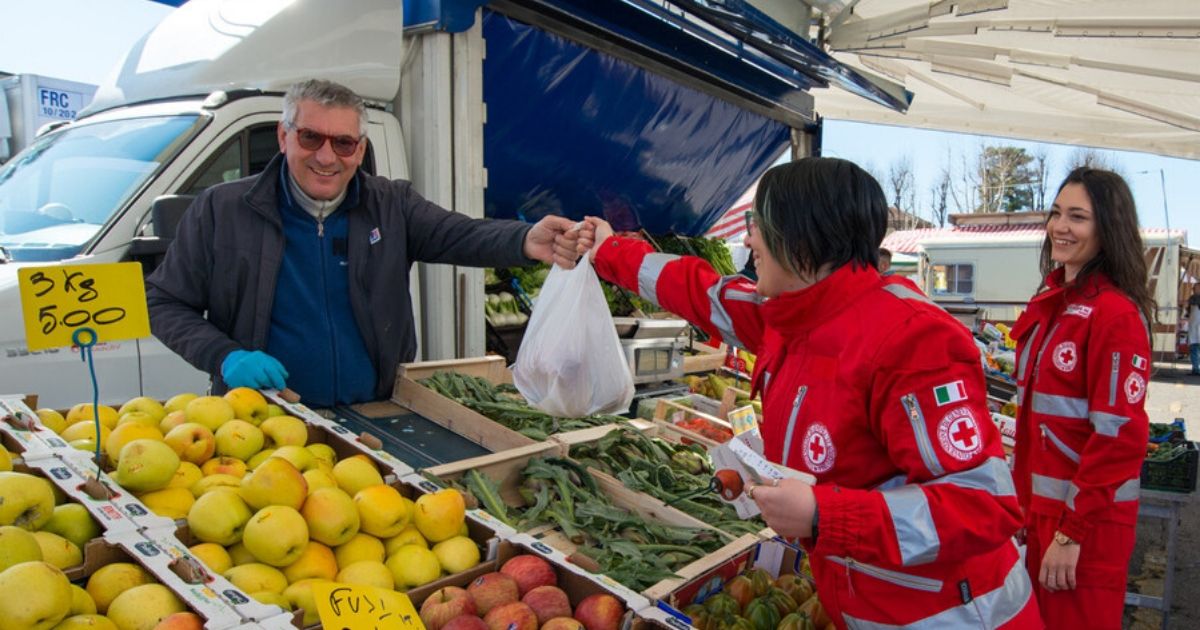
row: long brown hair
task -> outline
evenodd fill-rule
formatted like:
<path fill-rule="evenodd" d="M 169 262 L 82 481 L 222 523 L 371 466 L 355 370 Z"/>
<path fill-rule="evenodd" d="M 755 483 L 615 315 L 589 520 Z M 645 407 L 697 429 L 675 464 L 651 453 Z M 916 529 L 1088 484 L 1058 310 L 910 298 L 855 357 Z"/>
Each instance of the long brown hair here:
<path fill-rule="evenodd" d="M 1118 175 L 1110 171 L 1081 166 L 1071 171 L 1058 188 L 1059 193 L 1067 184 L 1081 184 L 1091 200 L 1100 247 L 1096 256 L 1084 265 L 1076 278 L 1077 283 L 1098 270 L 1106 276 L 1137 305 L 1148 325 L 1156 320 L 1156 306 L 1147 286 L 1148 276 L 1135 202 L 1127 183 Z M 1047 231 L 1040 257 L 1040 268 L 1044 279 L 1058 266 L 1051 258 L 1052 235 Z"/>

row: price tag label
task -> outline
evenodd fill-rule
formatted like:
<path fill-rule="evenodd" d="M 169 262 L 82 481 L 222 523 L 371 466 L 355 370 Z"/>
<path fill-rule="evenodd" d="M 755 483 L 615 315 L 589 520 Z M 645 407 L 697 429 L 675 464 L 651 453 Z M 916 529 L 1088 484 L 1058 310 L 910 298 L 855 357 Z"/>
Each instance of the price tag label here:
<path fill-rule="evenodd" d="M 731 426 L 735 435 L 740 435 L 749 431 L 758 430 L 757 417 L 753 406 L 748 405 L 727 412 L 727 420 Z"/>
<path fill-rule="evenodd" d="M 370 586 L 344 584 L 322 581 L 313 583 L 312 589 L 321 625 L 325 628 L 333 630 L 365 628 L 380 630 L 426 630 L 414 606 L 405 594 Z"/>
<path fill-rule="evenodd" d="M 88 327 L 96 331 L 98 342 L 146 337 L 151 335 L 141 265 L 134 262 L 21 268 L 17 271 L 28 349 L 33 350 L 73 346 L 72 335 L 80 327 Z"/>

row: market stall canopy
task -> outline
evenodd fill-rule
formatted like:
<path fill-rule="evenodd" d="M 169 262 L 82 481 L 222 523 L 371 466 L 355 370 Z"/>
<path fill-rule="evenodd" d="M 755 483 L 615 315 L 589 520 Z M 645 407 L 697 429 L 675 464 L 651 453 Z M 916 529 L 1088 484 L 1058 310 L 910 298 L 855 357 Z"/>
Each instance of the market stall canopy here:
<path fill-rule="evenodd" d="M 1195 0 L 1156 0 L 1150 3 L 1121 0 L 807 0 L 826 16 L 822 43 L 843 65 L 900 82 L 915 95 L 906 114 L 883 107 L 839 89 L 813 90 L 816 111 L 825 118 L 943 130 L 1112 149 L 1132 150 L 1200 160 L 1200 3 Z M 788 4 L 758 0 L 757 4 Z"/>

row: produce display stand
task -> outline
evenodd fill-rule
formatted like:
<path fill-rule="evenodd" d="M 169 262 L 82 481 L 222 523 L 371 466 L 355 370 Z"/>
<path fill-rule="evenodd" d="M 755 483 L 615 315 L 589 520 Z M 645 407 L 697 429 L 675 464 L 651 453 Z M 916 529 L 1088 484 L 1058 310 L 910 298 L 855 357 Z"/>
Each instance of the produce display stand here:
<path fill-rule="evenodd" d="M 694 354 L 685 355 L 683 361 L 683 369 L 685 373 L 694 373 L 715 371 L 724 365 L 728 349 L 725 344 L 715 347 L 693 339 L 690 347 Z"/>
<path fill-rule="evenodd" d="M 1153 596 L 1130 592 L 1125 593 L 1125 604 L 1133 606 L 1158 610 L 1162 612 L 1161 629 L 1166 630 L 1169 626 L 1173 596 L 1177 551 L 1178 535 L 1181 508 L 1193 500 L 1192 493 L 1184 493 L 1149 490 L 1142 490 L 1139 499 L 1138 514 L 1139 518 L 1162 519 L 1166 527 L 1166 560 L 1164 572 L 1162 596 Z"/>
<path fill-rule="evenodd" d="M 16 395 L 0 396 L 0 438 L 7 450 L 23 457 L 31 458 L 49 455 L 58 450 L 69 448 L 68 444 L 39 421 L 37 415 L 32 411 L 27 403 L 27 397 Z"/>

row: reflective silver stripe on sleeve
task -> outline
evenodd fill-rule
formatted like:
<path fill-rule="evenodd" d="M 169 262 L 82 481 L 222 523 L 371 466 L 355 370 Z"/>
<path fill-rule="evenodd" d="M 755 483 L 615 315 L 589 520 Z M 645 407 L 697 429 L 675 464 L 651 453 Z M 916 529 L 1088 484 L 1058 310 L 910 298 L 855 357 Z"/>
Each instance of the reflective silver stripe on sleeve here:
<path fill-rule="evenodd" d="M 933 477 L 941 477 L 944 473 L 944 469 L 937 458 L 927 431 L 924 417 L 915 393 L 911 393 L 901 397 L 901 402 L 910 421 L 921 457 Z"/>
<path fill-rule="evenodd" d="M 1034 473 L 1032 476 L 1032 492 L 1035 496 L 1060 501 L 1066 500 L 1071 484 L 1069 480 L 1050 477 Z"/>
<path fill-rule="evenodd" d="M 1089 419 L 1095 430 L 1099 434 L 1108 437 L 1116 437 L 1121 427 L 1130 421 L 1129 417 L 1115 415 L 1104 412 L 1090 412 Z"/>
<path fill-rule="evenodd" d="M 1019 381 L 1024 381 L 1028 367 L 1029 361 L 1029 356 L 1032 349 L 1032 343 L 1025 343 L 1019 358 L 1017 377 Z M 1029 334 L 1027 338 L 1031 341 L 1036 338 L 1037 332 L 1042 324 L 1037 323 Z M 1019 394 L 1018 401 L 1022 400 Z"/>
<path fill-rule="evenodd" d="M 1140 495 L 1140 478 L 1134 478 L 1125 482 L 1115 490 L 1114 502 L 1125 502 L 1138 500 Z"/>
<path fill-rule="evenodd" d="M 1076 463 L 1080 463 L 1080 455 L 1068 446 L 1054 433 L 1043 423 L 1042 430 L 1044 434 L 1056 447 L 1064 456 Z"/>
<path fill-rule="evenodd" d="M 1024 404 L 1024 394 L 1025 388 L 1022 386 L 1017 386 L 1017 398 L 1016 400 L 1018 405 Z"/>
<path fill-rule="evenodd" d="M 1045 414 L 1074 419 L 1088 419 L 1088 400 L 1084 398 L 1079 398 L 1041 393 L 1034 390 L 1032 397 L 1032 408 L 1035 413 Z"/>
<path fill-rule="evenodd" d="M 765 399 L 765 395 L 771 379 L 771 373 L 764 370 L 763 385 L 763 396 L 759 399 Z"/>
<path fill-rule="evenodd" d="M 995 457 L 990 457 L 974 468 L 933 479 L 922 484 L 926 486 L 942 484 L 951 484 L 959 487 L 984 491 L 996 497 L 1016 496 L 1015 486 L 1008 466 L 1002 459 Z"/>
<path fill-rule="evenodd" d="M 917 590 L 936 593 L 941 591 L 943 587 L 943 582 L 934 578 L 913 575 L 870 565 L 839 556 L 827 556 L 826 559 L 833 563 L 887 582 L 895 585 Z"/>
<path fill-rule="evenodd" d="M 786 431 L 781 464 L 786 467 L 789 460 L 795 425 L 799 410 L 807 391 L 807 386 L 801 386 L 797 392 L 789 418 Z"/>
<path fill-rule="evenodd" d="M 763 297 L 755 292 L 750 292 L 732 289 L 725 293 L 725 299 L 733 301 L 737 301 L 748 302 L 757 304 L 761 304 L 763 301 Z"/>
<path fill-rule="evenodd" d="M 970 602 L 947 609 L 925 618 L 902 625 L 896 625 L 870 621 L 856 618 L 847 613 L 842 614 L 848 628 L 855 630 L 892 630 L 902 628 L 921 630 L 935 630 L 967 628 L 999 628 L 1019 615 L 1029 603 L 1032 596 L 1032 585 L 1024 565 L 1018 560 L 1005 578 L 1003 585 L 994 590 L 975 597 Z"/>
<path fill-rule="evenodd" d="M 919 301 L 932 304 L 929 298 L 923 294 L 914 291 L 909 287 L 903 285 L 893 284 L 884 285 L 884 290 L 902 299 Z"/>
<path fill-rule="evenodd" d="M 743 343 L 738 340 L 734 332 L 731 319 L 721 300 L 722 288 L 730 282 L 745 278 L 736 275 L 723 277 L 709 288 L 707 292 L 711 307 L 710 321 L 719 332 L 723 340 L 727 345 L 737 347 L 744 347 Z"/>
<path fill-rule="evenodd" d="M 1109 386 L 1109 398 L 1108 403 L 1110 407 L 1115 406 L 1116 402 L 1118 378 L 1119 378 L 1120 352 L 1113 352 Z"/>
<path fill-rule="evenodd" d="M 882 494 L 891 515 L 892 523 L 897 539 L 902 566 L 911 566 L 929 563 L 935 560 L 940 549 L 940 541 L 927 498 L 921 487 L 913 484 L 882 492 Z"/>
<path fill-rule="evenodd" d="M 900 487 L 907 483 L 907 476 L 902 474 L 891 478 L 876 486 L 873 490 L 880 491 L 880 492 Z"/>
<path fill-rule="evenodd" d="M 651 253 L 644 257 L 638 272 L 638 289 L 640 296 L 654 303 L 659 304 L 656 292 L 656 285 L 665 265 L 679 258 L 679 255 L 656 253 Z"/>

